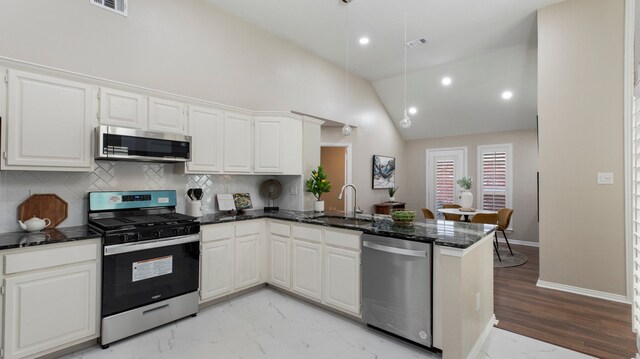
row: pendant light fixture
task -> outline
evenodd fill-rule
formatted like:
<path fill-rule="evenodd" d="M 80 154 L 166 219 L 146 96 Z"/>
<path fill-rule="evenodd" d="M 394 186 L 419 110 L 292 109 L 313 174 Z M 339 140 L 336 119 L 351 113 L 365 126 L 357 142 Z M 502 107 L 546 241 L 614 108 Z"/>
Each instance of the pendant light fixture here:
<path fill-rule="evenodd" d="M 342 134 L 345 136 L 350 136 L 352 132 L 352 128 L 349 124 L 348 112 L 349 108 L 349 5 L 352 0 L 341 0 L 346 3 L 347 11 L 346 34 L 346 45 L 345 78 L 345 105 L 346 121 L 342 128 Z"/>
<path fill-rule="evenodd" d="M 407 113 L 407 98 L 406 94 L 407 90 L 407 83 L 406 85 L 407 79 L 407 15 L 405 9 L 404 18 L 404 41 L 403 45 L 404 49 L 404 107 L 403 118 L 399 122 L 399 126 L 404 129 L 411 127 L 412 123 Z"/>

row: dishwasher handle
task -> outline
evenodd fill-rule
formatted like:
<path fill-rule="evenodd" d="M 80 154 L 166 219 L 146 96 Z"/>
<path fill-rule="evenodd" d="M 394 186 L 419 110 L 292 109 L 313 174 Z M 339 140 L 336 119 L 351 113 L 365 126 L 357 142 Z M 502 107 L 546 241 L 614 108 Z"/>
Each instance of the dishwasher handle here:
<path fill-rule="evenodd" d="M 402 255 L 418 257 L 428 257 L 428 251 L 413 250 L 394 247 L 382 245 L 368 241 L 363 241 L 363 246 L 372 249 L 384 252 Z"/>

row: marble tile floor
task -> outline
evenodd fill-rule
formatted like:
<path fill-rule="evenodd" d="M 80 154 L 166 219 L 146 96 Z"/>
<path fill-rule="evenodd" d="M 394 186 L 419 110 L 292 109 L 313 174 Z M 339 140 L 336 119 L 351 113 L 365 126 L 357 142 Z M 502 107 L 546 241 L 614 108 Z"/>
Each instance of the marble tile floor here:
<path fill-rule="evenodd" d="M 441 354 L 431 352 L 403 342 L 327 311 L 271 289 L 264 288 L 201 310 L 196 318 L 190 317 L 112 344 L 108 349 L 103 350 L 97 345 L 62 357 L 66 359 L 85 359 L 116 358 L 120 359 L 205 358 L 241 358 L 245 359 L 258 358 L 296 359 L 335 358 L 356 359 L 363 358 L 442 358 Z M 585 355 L 498 329 L 494 327 L 478 358 L 487 359 L 546 358 L 591 358 Z"/>

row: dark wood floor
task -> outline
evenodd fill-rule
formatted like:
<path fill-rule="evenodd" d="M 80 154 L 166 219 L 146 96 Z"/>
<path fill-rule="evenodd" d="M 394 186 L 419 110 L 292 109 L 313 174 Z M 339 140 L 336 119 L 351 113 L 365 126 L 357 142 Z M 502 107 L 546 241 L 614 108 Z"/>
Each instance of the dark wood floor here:
<path fill-rule="evenodd" d="M 536 285 L 539 275 L 538 247 L 512 246 L 516 250 L 528 256 L 528 262 L 523 266 L 507 268 L 494 268 L 494 300 L 496 317 L 499 321 L 498 327 L 502 329 L 600 358 L 623 358 L 628 359 L 634 357 L 637 351 L 635 347 L 635 335 L 631 329 L 631 306 L 624 304 L 538 287 Z"/>

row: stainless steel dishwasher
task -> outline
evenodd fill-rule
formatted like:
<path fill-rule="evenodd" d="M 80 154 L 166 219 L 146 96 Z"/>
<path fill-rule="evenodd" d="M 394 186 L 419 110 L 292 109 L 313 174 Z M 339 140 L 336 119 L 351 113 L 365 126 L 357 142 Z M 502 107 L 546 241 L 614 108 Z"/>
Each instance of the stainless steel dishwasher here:
<path fill-rule="evenodd" d="M 432 244 L 379 236 L 363 234 L 362 278 L 363 318 L 367 325 L 390 333 L 427 347 L 432 348 Z"/>

